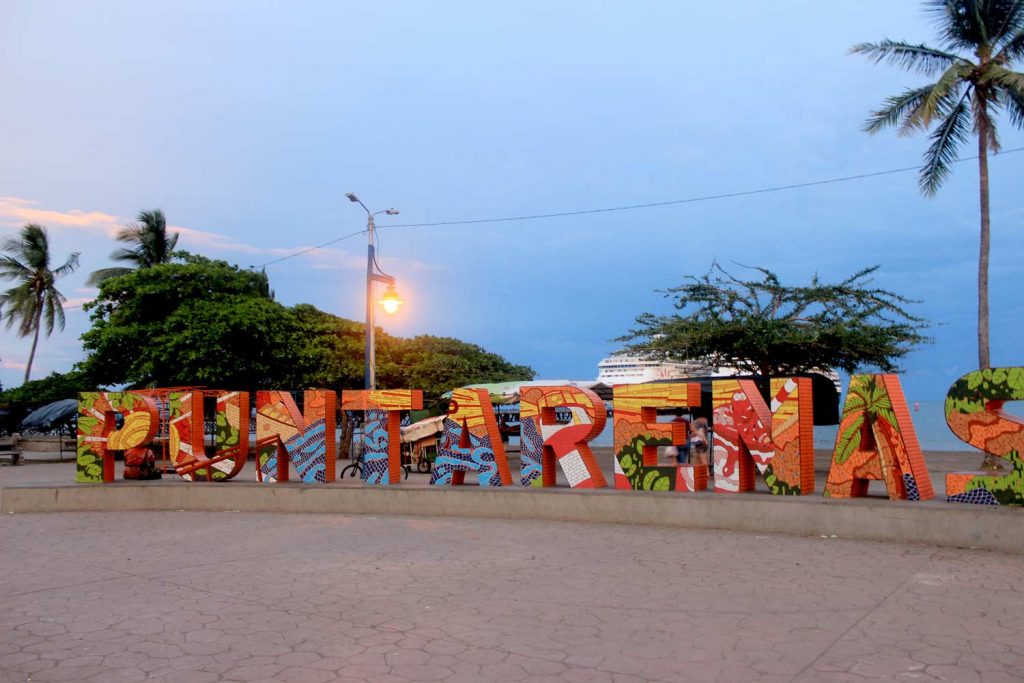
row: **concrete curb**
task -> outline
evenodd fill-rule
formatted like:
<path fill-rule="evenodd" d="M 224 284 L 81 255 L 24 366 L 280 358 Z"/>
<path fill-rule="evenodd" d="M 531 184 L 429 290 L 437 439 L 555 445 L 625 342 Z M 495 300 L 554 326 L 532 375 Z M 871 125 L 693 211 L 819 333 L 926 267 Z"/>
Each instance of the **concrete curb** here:
<path fill-rule="evenodd" d="M 118 483 L 98 485 L 4 487 L 0 507 L 3 513 L 123 511 L 232 511 L 286 513 L 359 514 L 517 519 L 648 525 L 701 529 L 723 529 L 760 533 L 780 533 L 805 536 L 834 535 L 841 538 L 975 548 L 1014 553 L 1024 553 L 1024 527 L 1021 510 L 939 502 L 898 502 L 881 499 L 831 500 L 816 496 L 808 498 L 771 497 L 765 494 L 691 494 L 605 490 L 576 491 L 569 489 L 544 490 L 515 488 L 499 489 L 415 487 L 309 486 L 297 484 L 170 485 Z"/>

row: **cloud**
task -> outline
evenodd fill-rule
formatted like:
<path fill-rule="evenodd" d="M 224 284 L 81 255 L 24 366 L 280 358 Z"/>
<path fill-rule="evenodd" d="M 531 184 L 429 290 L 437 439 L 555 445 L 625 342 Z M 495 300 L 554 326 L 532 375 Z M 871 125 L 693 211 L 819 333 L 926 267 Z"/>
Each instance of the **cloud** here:
<path fill-rule="evenodd" d="M 19 227 L 27 223 L 35 223 L 50 227 L 78 229 L 114 237 L 124 221 L 119 217 L 104 212 L 75 209 L 65 212 L 40 208 L 38 201 L 12 197 L 0 197 L 0 224 Z"/>
<path fill-rule="evenodd" d="M 64 303 L 64 308 L 73 307 L 79 307 L 94 300 L 95 299 L 95 295 L 91 296 L 75 297 L 68 298 Z"/>
<path fill-rule="evenodd" d="M 8 369 L 21 370 L 25 370 L 28 364 L 15 361 L 6 360 L 2 360 L 0 363 L 0 368 Z"/>
<path fill-rule="evenodd" d="M 308 245 L 285 247 L 264 247 L 246 243 L 228 235 L 184 226 L 170 225 L 167 229 L 180 235 L 178 246 L 186 250 L 200 252 L 213 252 L 219 256 L 232 255 L 241 261 L 240 255 L 248 255 L 258 263 L 244 264 L 258 266 L 265 262 L 284 257 L 291 261 L 304 262 L 305 267 L 317 270 L 334 271 L 363 270 L 366 265 L 365 257 L 343 249 Z M 51 228 L 86 232 L 112 238 L 126 225 L 132 223 L 132 219 L 100 211 L 87 211 L 79 209 L 61 211 L 44 208 L 39 201 L 15 197 L 0 197 L 0 227 L 19 228 L 26 223 L 38 223 Z M 401 272 L 442 270 L 442 267 L 410 259 L 387 258 L 380 261 L 383 266 Z"/>

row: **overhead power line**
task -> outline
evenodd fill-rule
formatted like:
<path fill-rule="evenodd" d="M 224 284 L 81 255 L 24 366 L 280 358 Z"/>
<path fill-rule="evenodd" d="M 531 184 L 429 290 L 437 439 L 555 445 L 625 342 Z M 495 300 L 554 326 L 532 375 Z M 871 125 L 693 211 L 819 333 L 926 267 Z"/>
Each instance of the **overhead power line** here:
<path fill-rule="evenodd" d="M 914 166 L 808 182 L 776 186 L 758 189 L 646 203 L 600 208 L 540 214 L 534 214 L 506 217 L 450 221 L 379 225 L 378 229 L 395 228 L 449 226 L 531 220 L 625 211 L 702 202 L 798 189 L 903 173 L 919 170 L 919 166 Z M 1009 154 L 1024 151 L 1024 147 L 1001 151 L 999 155 Z M 979 158 L 974 156 L 957 159 L 957 163 Z"/>
<path fill-rule="evenodd" d="M 559 212 L 476 219 L 379 225 L 376 229 L 453 226 L 523 221 L 617 212 L 703 202 L 793 190 L 905 173 L 919 170 L 919 166 L 906 167 L 800 183 L 789 184 L 749 190 L 646 203 Z M 315 245 L 249 268 L 255 269 L 278 263 L 365 233 L 364 229 Z M 999 152 L 992 156 L 1000 156 L 1022 152 L 1024 147 L 1018 147 Z M 958 163 L 979 159 L 977 155 L 958 159 L 953 163 Z"/>

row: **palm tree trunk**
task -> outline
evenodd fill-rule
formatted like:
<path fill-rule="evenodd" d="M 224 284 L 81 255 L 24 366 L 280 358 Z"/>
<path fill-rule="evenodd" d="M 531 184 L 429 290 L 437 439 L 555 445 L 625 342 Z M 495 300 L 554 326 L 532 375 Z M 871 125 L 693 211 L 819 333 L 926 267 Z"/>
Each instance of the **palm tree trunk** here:
<path fill-rule="evenodd" d="M 990 243 L 989 178 L 987 157 L 989 132 L 986 117 L 980 117 L 978 130 L 979 148 L 980 212 L 980 243 L 978 273 L 978 346 L 979 368 L 986 369 L 990 367 L 988 278 Z"/>
<path fill-rule="evenodd" d="M 36 315 L 34 336 L 29 358 L 26 367 L 23 383 L 27 383 L 29 380 L 30 374 L 36 351 L 39 335 L 40 326 L 41 308 L 40 313 Z"/>
<path fill-rule="evenodd" d="M 980 240 L 978 282 L 978 342 L 979 368 L 984 369 L 990 368 L 988 277 L 990 242 L 989 183 L 987 155 L 989 138 L 988 121 L 986 116 L 980 116 L 978 125 L 979 147 L 980 229 Z M 1001 458 L 986 451 L 981 468 L 982 470 L 1000 471 L 1004 469 Z"/>

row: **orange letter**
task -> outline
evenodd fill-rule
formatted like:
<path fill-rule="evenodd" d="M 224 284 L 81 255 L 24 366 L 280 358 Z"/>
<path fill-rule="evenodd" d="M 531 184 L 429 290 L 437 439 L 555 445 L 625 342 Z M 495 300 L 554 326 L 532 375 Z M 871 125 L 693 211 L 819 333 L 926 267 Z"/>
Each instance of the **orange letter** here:
<path fill-rule="evenodd" d="M 401 482 L 400 425 L 400 411 L 422 409 L 423 401 L 421 390 L 359 390 L 342 392 L 342 410 L 365 411 L 366 417 L 363 429 L 364 442 L 362 478 L 367 484 L 386 484 Z"/>
<path fill-rule="evenodd" d="M 946 421 L 956 436 L 970 445 L 1009 461 L 1012 467 L 1010 474 L 998 475 L 987 472 L 955 472 L 947 474 L 946 483 L 947 500 L 951 502 L 1014 505 L 1024 505 L 1024 462 L 1021 455 L 1024 450 L 1024 421 L 1004 411 L 1003 406 L 1006 401 L 1024 400 L 1024 367 L 1001 367 L 981 370 L 967 374 L 955 382 L 948 392 L 945 407 Z"/>
<path fill-rule="evenodd" d="M 301 479 L 307 483 L 323 483 L 335 480 L 336 450 L 335 446 L 336 396 L 334 392 L 321 390 L 305 390 L 304 395 L 304 415 L 300 414 L 293 398 L 287 391 L 257 391 L 256 425 L 258 460 L 257 480 L 261 482 L 287 481 L 289 477 L 289 460 L 293 463 Z"/>
<path fill-rule="evenodd" d="M 813 454 L 813 413 L 812 380 L 808 378 L 773 378 L 770 383 L 772 406 L 770 411 L 753 380 L 717 380 L 712 383 L 714 440 L 715 492 L 736 492 L 754 490 L 754 466 L 761 473 L 771 493 L 785 495 L 807 495 L 814 491 Z"/>
<path fill-rule="evenodd" d="M 866 496 L 869 480 L 884 480 L 890 500 L 926 500 L 935 497 L 931 482 L 898 377 L 892 374 L 852 375 L 824 495 L 843 498 Z"/>
<path fill-rule="evenodd" d="M 212 458 L 206 455 L 204 437 L 204 391 L 199 390 L 187 392 L 177 392 L 169 394 L 169 454 L 176 471 L 181 477 L 189 481 L 195 480 L 220 481 L 230 479 L 241 471 L 247 461 L 249 440 L 249 397 L 247 392 L 216 392 L 215 435 L 215 452 Z"/>
<path fill-rule="evenodd" d="M 488 391 L 484 389 L 454 389 L 449 404 L 449 411 L 443 422 L 444 430 L 433 467 L 431 485 L 458 485 L 463 483 L 467 471 L 476 472 L 479 486 L 508 486 L 512 484 L 512 478 Z"/>
<path fill-rule="evenodd" d="M 657 409 L 670 407 L 685 408 L 699 407 L 701 400 L 700 383 L 673 383 L 617 385 L 613 388 L 615 464 L 615 485 L 617 489 L 696 491 L 707 487 L 708 465 L 679 464 L 668 466 L 658 466 L 657 446 L 686 444 L 687 434 L 673 434 L 673 424 L 657 422 Z"/>
<path fill-rule="evenodd" d="M 76 481 L 82 483 L 102 481 L 106 483 L 114 481 L 114 452 L 141 448 L 152 442 L 158 427 L 158 415 L 156 403 L 153 398 L 129 392 L 85 392 L 79 394 L 79 406 L 77 426 L 77 472 Z M 116 429 L 116 412 L 124 416 L 122 429 Z"/>
<path fill-rule="evenodd" d="M 521 481 L 523 486 L 555 486 L 554 463 L 557 459 L 571 487 L 590 488 L 604 488 L 606 481 L 587 443 L 602 432 L 606 423 L 606 410 L 603 402 L 592 390 L 569 386 L 523 386 L 520 391 L 521 441 Z M 566 408 L 571 417 L 568 424 L 559 423 L 556 418 L 556 407 Z"/>

